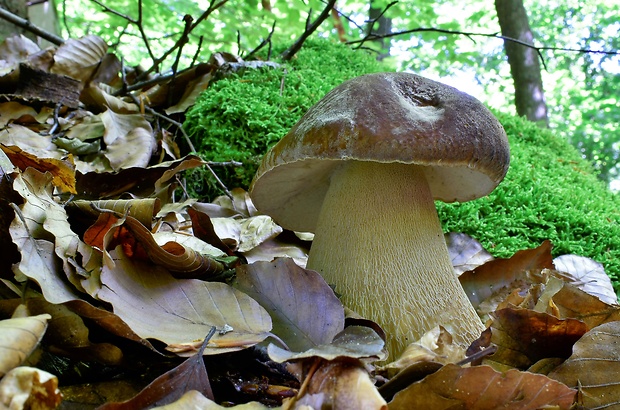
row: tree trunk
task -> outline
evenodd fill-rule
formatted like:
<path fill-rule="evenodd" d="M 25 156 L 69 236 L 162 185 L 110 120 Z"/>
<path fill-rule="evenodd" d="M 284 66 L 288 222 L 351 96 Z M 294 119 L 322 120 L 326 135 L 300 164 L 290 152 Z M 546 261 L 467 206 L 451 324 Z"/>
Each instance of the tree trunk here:
<path fill-rule="evenodd" d="M 0 0 L 0 7 L 24 19 L 28 19 L 28 11 L 25 0 Z M 22 28 L 14 25 L 7 21 L 0 19 L 0 41 L 12 36 L 22 34 L 31 39 L 31 40 L 35 40 L 35 36 Z"/>
<path fill-rule="evenodd" d="M 515 89 L 515 104 L 518 115 L 525 116 L 528 120 L 539 123 L 544 126 L 548 126 L 547 108 L 544 97 L 540 65 L 537 50 L 505 39 L 504 46 L 510 67 Z M 533 45 L 533 35 L 529 25 L 527 14 L 522 0 L 494 0 L 501 31 L 503 36 L 519 40 L 525 43 Z"/>
<path fill-rule="evenodd" d="M 369 22 L 376 21 L 372 27 L 372 31 L 369 33 L 381 36 L 391 33 L 392 27 L 392 20 L 384 15 L 380 14 L 384 11 L 384 8 L 378 8 L 373 6 L 373 1 L 370 0 L 369 15 Z M 391 42 L 390 39 L 382 38 L 381 40 L 376 42 L 380 45 L 380 52 L 376 60 L 382 60 L 390 55 L 390 46 Z"/>

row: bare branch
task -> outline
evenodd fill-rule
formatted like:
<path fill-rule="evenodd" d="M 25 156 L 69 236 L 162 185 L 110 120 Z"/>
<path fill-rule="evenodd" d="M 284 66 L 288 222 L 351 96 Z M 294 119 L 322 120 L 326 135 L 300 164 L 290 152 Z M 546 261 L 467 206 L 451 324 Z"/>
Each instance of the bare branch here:
<path fill-rule="evenodd" d="M 538 46 L 516 39 L 504 36 L 497 33 L 484 33 L 468 32 L 435 28 L 417 28 L 381 35 L 370 35 L 358 40 L 353 40 L 346 43 L 349 44 L 357 44 L 369 41 L 377 41 L 381 39 L 402 36 L 419 32 L 434 32 L 451 35 L 461 35 L 466 36 L 475 42 L 474 37 L 490 37 L 512 42 L 537 50 L 539 53 L 544 50 L 586 53 L 594 54 L 619 55 L 620 51 L 612 51 L 598 50 L 579 48 L 569 48 L 545 46 Z"/>
<path fill-rule="evenodd" d="M 1 18 L 38 36 L 56 45 L 61 45 L 64 43 L 64 39 L 46 31 L 39 27 L 34 25 L 27 20 L 20 17 L 10 12 L 5 9 L 0 7 L 0 18 Z"/>
<path fill-rule="evenodd" d="M 301 48 L 306 39 L 321 25 L 323 21 L 327 19 L 337 0 L 329 0 L 324 9 L 316 20 L 311 24 L 307 28 L 293 45 L 280 54 L 280 57 L 285 61 L 290 60 Z"/>

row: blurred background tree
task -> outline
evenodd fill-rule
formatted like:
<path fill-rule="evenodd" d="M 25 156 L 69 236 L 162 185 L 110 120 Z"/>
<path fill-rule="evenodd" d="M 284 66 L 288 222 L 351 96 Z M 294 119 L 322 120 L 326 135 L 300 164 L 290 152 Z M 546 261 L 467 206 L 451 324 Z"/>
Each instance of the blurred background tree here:
<path fill-rule="evenodd" d="M 620 169 L 617 163 L 620 149 L 620 56 L 620 2 L 572 0 L 497 0 L 496 4 L 479 0 L 406 0 L 395 2 L 384 0 L 349 1 L 336 3 L 330 18 L 323 23 L 316 35 L 349 42 L 351 46 L 373 48 L 389 69 L 408 70 L 448 83 L 479 98 L 493 108 L 530 117 L 515 107 L 523 99 L 514 97 L 525 90 L 525 95 L 538 98 L 538 108 L 546 104 L 547 115 L 540 120 L 576 146 L 584 157 L 592 162 L 600 177 L 614 188 L 620 188 Z M 75 37 L 87 34 L 97 34 L 118 50 L 128 64 L 151 66 L 148 50 L 142 42 L 139 27 L 129 22 L 123 15 L 140 20 L 153 55 L 160 57 L 183 33 L 183 16 L 189 15 L 195 18 L 214 4 L 204 0 L 142 0 L 141 13 L 138 0 L 108 0 L 104 2 L 77 0 L 56 0 L 64 35 Z M 191 41 L 185 46 L 182 64 L 188 65 L 195 58 L 205 61 L 213 51 L 224 51 L 245 56 L 265 39 L 292 43 L 326 5 L 320 0 L 224 0 L 222 6 L 213 12 L 192 34 Z M 501 26 L 502 8 L 509 3 L 521 5 L 529 27 L 513 23 L 516 33 L 530 33 L 518 39 L 538 48 L 516 47 L 539 62 L 531 65 L 527 74 L 539 77 L 539 95 L 512 75 L 504 42 L 499 34 L 514 35 Z M 162 72 L 172 65 L 172 57 L 162 65 Z M 515 9 L 508 8 L 504 16 L 514 16 Z M 513 70 L 513 74 L 523 74 L 523 67 Z"/>

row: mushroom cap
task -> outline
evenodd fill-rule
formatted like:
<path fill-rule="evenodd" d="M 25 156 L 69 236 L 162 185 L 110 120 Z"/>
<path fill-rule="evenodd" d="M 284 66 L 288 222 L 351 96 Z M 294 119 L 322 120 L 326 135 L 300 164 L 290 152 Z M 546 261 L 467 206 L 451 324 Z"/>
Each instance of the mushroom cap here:
<path fill-rule="evenodd" d="M 410 73 L 378 73 L 361 76 L 345 82 L 332 90 L 306 113 L 290 131 L 264 156 L 250 189 L 251 197 L 258 210 L 271 216 L 282 226 L 291 230 L 314 232 L 324 196 L 329 186 L 332 171 L 345 161 L 351 160 L 387 163 L 395 162 L 422 166 L 434 198 L 447 202 L 472 200 L 487 195 L 502 181 L 509 167 L 509 147 L 505 131 L 493 114 L 477 99 L 450 86 Z"/>

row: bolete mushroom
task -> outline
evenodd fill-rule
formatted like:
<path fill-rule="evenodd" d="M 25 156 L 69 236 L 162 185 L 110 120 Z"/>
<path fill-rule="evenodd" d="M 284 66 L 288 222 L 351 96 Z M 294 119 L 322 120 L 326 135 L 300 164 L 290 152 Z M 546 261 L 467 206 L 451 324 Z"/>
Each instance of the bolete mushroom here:
<path fill-rule="evenodd" d="M 381 325 L 386 332 L 391 355 L 397 354 L 438 324 L 450 331 L 456 343 L 465 346 L 480 336 L 483 326 L 454 273 L 433 199 L 449 202 L 474 200 L 491 192 L 504 177 L 509 165 L 509 147 L 504 129 L 488 109 L 476 99 L 452 87 L 409 73 L 379 73 L 361 76 L 345 82 L 331 91 L 307 112 L 282 140 L 265 155 L 251 187 L 251 196 L 258 210 L 271 216 L 286 229 L 315 232 L 307 267 L 321 273 L 328 283 L 333 284 L 345 305 Z"/>

